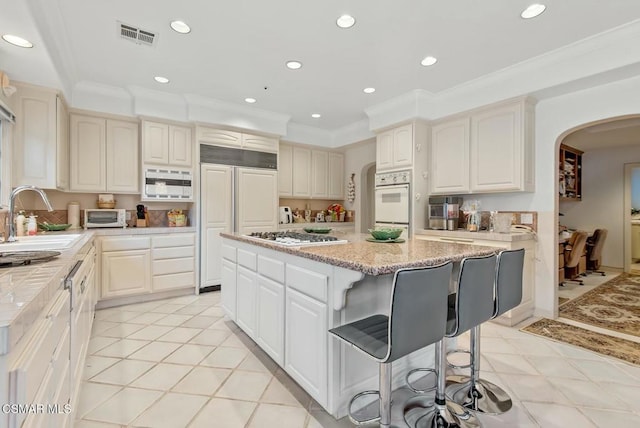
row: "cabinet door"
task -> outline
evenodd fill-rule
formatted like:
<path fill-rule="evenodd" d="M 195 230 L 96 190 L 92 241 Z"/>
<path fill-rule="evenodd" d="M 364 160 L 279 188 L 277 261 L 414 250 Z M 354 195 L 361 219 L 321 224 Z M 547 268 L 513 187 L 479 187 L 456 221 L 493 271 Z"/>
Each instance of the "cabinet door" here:
<path fill-rule="evenodd" d="M 155 164 L 167 165 L 169 161 L 169 125 L 161 123 L 152 122 L 148 121 L 144 121 L 142 131 L 142 140 L 143 162 Z"/>
<path fill-rule="evenodd" d="M 344 155 L 339 153 L 329 153 L 328 164 L 328 195 L 329 199 L 344 199 Z"/>
<path fill-rule="evenodd" d="M 251 232 L 277 230 L 278 220 L 278 186 L 277 171 L 246 168 L 238 168 L 237 173 L 236 202 L 237 204 L 237 231 L 242 234 L 247 234 Z"/>
<path fill-rule="evenodd" d="M 477 192 L 519 190 L 522 184 L 523 163 L 522 158 L 524 146 L 522 127 L 521 104 L 499 108 L 471 116 L 471 148 L 470 157 L 471 191 Z"/>
<path fill-rule="evenodd" d="M 284 285 L 262 276 L 258 274 L 257 334 L 256 341 L 267 354 L 277 363 L 282 366 L 284 362 Z"/>
<path fill-rule="evenodd" d="M 439 124 L 432 128 L 430 189 L 432 193 L 442 193 L 447 194 L 469 192 L 469 119 L 465 118 Z"/>
<path fill-rule="evenodd" d="M 640 224 L 632 224 L 632 258 L 635 259 L 640 259 Z"/>
<path fill-rule="evenodd" d="M 388 169 L 393 167 L 393 129 L 380 134 L 377 136 L 376 159 L 376 170 L 381 170 Z"/>
<path fill-rule="evenodd" d="M 135 250 L 125 251 L 103 252 L 101 259 L 101 272 L 102 298 L 108 298 L 149 293 L 151 290 L 151 278 L 150 249 L 144 250 Z"/>
<path fill-rule="evenodd" d="M 201 126 L 196 127 L 196 138 L 198 143 L 202 142 L 211 144 L 213 145 L 240 148 L 242 144 L 242 134 L 238 132 L 223 130 Z"/>
<path fill-rule="evenodd" d="M 292 157 L 293 161 L 292 170 L 293 182 L 292 186 L 293 190 L 293 197 L 311 197 L 311 150 L 304 148 L 294 147 Z"/>
<path fill-rule="evenodd" d="M 221 271 L 221 305 L 229 317 L 234 321 L 236 320 L 237 282 L 236 263 L 222 258 Z"/>
<path fill-rule="evenodd" d="M 248 134 L 242 133 L 242 148 L 249 150 L 261 151 L 266 152 L 278 152 L 278 138 L 259 136 Z"/>
<path fill-rule="evenodd" d="M 236 279 L 236 299 L 236 322 L 242 329 L 246 333 L 252 338 L 256 338 L 257 290 L 257 273 L 242 266 L 237 266 Z"/>
<path fill-rule="evenodd" d="M 139 193 L 139 142 L 138 135 L 139 131 L 138 124 L 130 122 L 111 120 L 106 121 L 106 190 L 110 192 L 119 193 Z"/>
<path fill-rule="evenodd" d="M 56 158 L 56 187 L 60 190 L 67 191 L 69 188 L 69 115 L 68 110 L 64 102 L 60 97 L 56 97 L 57 117 L 57 139 L 56 149 L 57 153 Z"/>
<path fill-rule="evenodd" d="M 169 125 L 169 165 L 191 167 L 193 163 L 192 156 L 192 147 L 191 128 Z"/>
<path fill-rule="evenodd" d="M 287 287 L 286 292 L 285 363 L 285 371 L 297 382 L 315 399 L 320 403 L 326 403 L 327 395 L 327 380 L 326 376 L 327 364 L 327 329 L 326 314 L 327 308 L 325 304 Z"/>
<path fill-rule="evenodd" d="M 70 173 L 70 190 L 75 191 L 86 191 L 93 192 L 106 190 L 106 149 L 106 123 L 105 119 L 95 117 L 76 115 L 72 114 L 70 118 Z"/>
<path fill-rule="evenodd" d="M 57 97 L 54 93 L 29 87 L 21 87 L 17 94 L 16 110 L 15 138 L 12 167 L 13 173 L 12 185 L 34 185 L 46 189 L 56 189 L 56 123 Z"/>
<path fill-rule="evenodd" d="M 311 181 L 311 196 L 315 198 L 326 198 L 328 195 L 328 152 L 315 150 L 312 150 L 311 160 L 312 158 L 311 173 L 312 178 Z"/>
<path fill-rule="evenodd" d="M 292 146 L 286 145 L 281 145 L 279 149 L 278 160 L 278 179 L 279 197 L 291 197 L 293 194 L 293 150 Z"/>
<path fill-rule="evenodd" d="M 413 163 L 413 124 L 408 124 L 393 130 L 393 168 L 398 167 L 411 166 Z"/>

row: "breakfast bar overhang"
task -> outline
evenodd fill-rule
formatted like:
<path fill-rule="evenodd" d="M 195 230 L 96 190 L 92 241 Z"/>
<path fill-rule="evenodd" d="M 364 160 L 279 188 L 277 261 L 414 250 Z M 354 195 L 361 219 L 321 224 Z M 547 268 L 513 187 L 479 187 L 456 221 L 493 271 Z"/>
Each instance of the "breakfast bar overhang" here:
<path fill-rule="evenodd" d="M 367 242 L 367 234 L 351 234 L 339 237 L 348 243 L 316 246 L 283 246 L 274 242 L 235 234 L 222 233 L 222 268 L 221 303 L 227 315 L 263 350 L 330 414 L 337 418 L 344 417 L 349 399 L 358 392 L 368 389 L 377 389 L 377 365 L 356 351 L 330 337 L 327 331 L 332 328 L 377 313 L 388 314 L 393 273 L 402 268 L 430 266 L 452 261 L 457 265 L 465 257 L 488 255 L 498 252 L 500 248 L 454 243 L 409 239 L 402 243 L 387 243 Z M 434 360 L 433 347 L 427 347 L 394 362 L 394 388 L 403 386 L 405 374 L 412 368 L 431 366 Z"/>

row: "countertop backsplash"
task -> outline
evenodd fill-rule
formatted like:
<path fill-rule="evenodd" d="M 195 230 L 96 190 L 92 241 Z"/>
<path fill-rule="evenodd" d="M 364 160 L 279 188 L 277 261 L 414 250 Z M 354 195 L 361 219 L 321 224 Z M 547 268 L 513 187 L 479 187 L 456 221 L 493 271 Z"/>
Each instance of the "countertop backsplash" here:
<path fill-rule="evenodd" d="M 44 210 L 37 210 L 31 211 L 27 210 L 27 215 L 31 212 L 38 216 L 36 220 L 40 223 L 45 221 L 54 224 L 67 223 L 67 210 L 55 210 L 51 212 Z M 148 209 L 149 221 L 149 227 L 168 227 L 169 225 L 167 214 L 169 210 L 154 210 Z M 127 210 L 130 215 L 130 220 L 127 221 L 128 227 L 135 227 L 136 221 L 136 210 Z M 189 210 L 183 210 L 181 211 L 187 216 L 187 222 L 186 226 L 190 226 L 189 217 Z M 80 220 L 81 226 L 83 226 L 84 220 L 84 210 L 80 210 Z"/>

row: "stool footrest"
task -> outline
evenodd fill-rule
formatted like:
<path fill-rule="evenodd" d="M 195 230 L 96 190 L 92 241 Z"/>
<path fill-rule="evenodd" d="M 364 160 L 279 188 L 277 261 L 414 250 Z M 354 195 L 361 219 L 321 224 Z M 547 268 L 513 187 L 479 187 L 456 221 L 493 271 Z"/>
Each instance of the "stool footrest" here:
<path fill-rule="evenodd" d="M 407 385 L 413 392 L 421 394 L 435 390 L 437 386 L 437 374 L 435 369 L 423 368 L 417 368 L 408 372 L 405 379 Z M 414 383 L 410 381 L 410 377 L 416 373 L 427 373 L 426 378 L 431 372 L 436 377 L 432 383 L 432 385 L 425 388 L 421 388 L 417 387 Z M 421 378 L 421 380 L 425 378 Z"/>
<path fill-rule="evenodd" d="M 352 406 L 355 401 L 360 398 L 367 395 L 376 395 L 379 397 L 380 394 L 378 390 L 367 390 L 359 393 L 353 396 L 348 405 L 347 411 L 349 420 L 354 424 L 358 426 L 373 424 L 379 422 L 381 418 L 379 414 L 379 406 L 375 406 L 378 410 L 378 414 L 370 418 L 364 419 L 358 419 L 353 415 L 352 410 Z"/>
<path fill-rule="evenodd" d="M 447 351 L 446 355 L 447 357 L 447 365 L 449 368 L 460 369 L 466 369 L 471 367 L 471 358 L 472 354 L 470 350 L 462 349 L 452 349 L 454 350 Z M 469 354 L 470 358 L 470 360 L 469 364 L 463 365 L 456 365 L 452 363 L 450 363 L 448 359 L 449 355 L 453 354 L 457 354 L 455 353 L 462 353 Z"/>

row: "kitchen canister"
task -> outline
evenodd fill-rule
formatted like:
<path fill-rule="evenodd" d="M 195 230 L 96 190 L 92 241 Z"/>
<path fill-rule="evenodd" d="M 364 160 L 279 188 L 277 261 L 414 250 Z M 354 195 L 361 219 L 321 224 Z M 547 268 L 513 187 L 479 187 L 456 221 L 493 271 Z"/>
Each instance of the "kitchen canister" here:
<path fill-rule="evenodd" d="M 70 229 L 80 229 L 80 208 L 78 202 L 69 202 L 67 208 L 68 223 L 71 224 Z"/>

